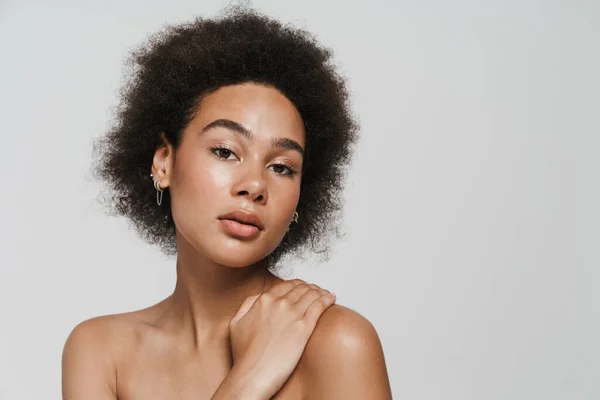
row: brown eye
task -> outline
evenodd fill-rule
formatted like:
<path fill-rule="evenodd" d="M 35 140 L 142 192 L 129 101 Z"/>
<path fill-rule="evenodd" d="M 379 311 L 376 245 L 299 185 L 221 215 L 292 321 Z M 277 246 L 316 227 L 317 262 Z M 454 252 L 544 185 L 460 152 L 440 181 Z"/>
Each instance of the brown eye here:
<path fill-rule="evenodd" d="M 215 147 L 211 148 L 211 150 L 218 158 L 227 159 L 229 159 L 231 155 L 235 155 L 233 151 L 224 147 Z"/>
<path fill-rule="evenodd" d="M 274 172 L 278 174 L 285 175 L 293 175 L 297 172 L 291 168 L 284 164 L 275 164 L 271 166 L 271 167 Z"/>
<path fill-rule="evenodd" d="M 217 149 L 217 155 L 221 157 L 222 158 L 229 158 L 230 154 L 231 156 L 231 151 L 230 151 L 226 149 Z"/>

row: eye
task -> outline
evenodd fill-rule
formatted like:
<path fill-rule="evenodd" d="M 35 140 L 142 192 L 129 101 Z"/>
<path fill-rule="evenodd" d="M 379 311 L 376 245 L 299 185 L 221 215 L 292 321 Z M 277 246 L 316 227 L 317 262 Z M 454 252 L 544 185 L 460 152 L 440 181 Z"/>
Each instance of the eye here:
<path fill-rule="evenodd" d="M 270 166 L 274 172 L 278 174 L 285 175 L 291 175 L 289 176 L 296 174 L 297 171 L 296 171 L 292 168 L 284 164 L 279 163 L 281 164 L 274 164 Z"/>
<path fill-rule="evenodd" d="M 216 147 L 211 147 L 211 152 L 217 156 L 217 157 L 225 160 L 229 159 L 233 155 L 235 159 L 235 153 L 231 149 L 221 146 L 214 146 Z"/>

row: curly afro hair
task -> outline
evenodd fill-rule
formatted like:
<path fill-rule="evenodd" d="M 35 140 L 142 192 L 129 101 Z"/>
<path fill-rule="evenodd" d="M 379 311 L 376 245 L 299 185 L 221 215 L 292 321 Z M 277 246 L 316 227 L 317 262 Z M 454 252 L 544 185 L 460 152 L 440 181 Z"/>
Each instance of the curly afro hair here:
<path fill-rule="evenodd" d="M 267 258 L 267 265 L 273 270 L 282 256 L 292 252 L 300 256 L 300 250 L 306 247 L 326 257 L 330 236 L 339 234 L 338 225 L 341 216 L 343 183 L 357 137 L 358 126 L 350 111 L 349 96 L 344 80 L 336 71 L 330 50 L 321 46 L 309 32 L 281 23 L 255 11 L 240 7 L 227 10 L 217 18 L 207 19 L 198 17 L 184 24 L 166 26 L 161 32 L 151 35 L 146 43 L 132 51 L 128 59 L 128 71 L 112 126 L 94 145 L 94 175 L 107 183 L 109 208 L 115 214 L 127 217 L 139 235 L 150 244 L 157 244 L 165 254 L 176 255 L 175 226 L 171 213 L 169 191 L 165 189 L 162 205 L 157 207 L 155 190 L 149 175 L 155 150 L 164 144 L 161 132 L 177 151 L 184 129 L 193 118 L 202 99 L 222 86 L 250 82 L 267 85 L 280 91 L 296 106 L 303 120 L 306 134 L 306 149 L 300 195 L 297 211 L 301 217 L 300 223 L 294 225 L 276 249 Z"/>

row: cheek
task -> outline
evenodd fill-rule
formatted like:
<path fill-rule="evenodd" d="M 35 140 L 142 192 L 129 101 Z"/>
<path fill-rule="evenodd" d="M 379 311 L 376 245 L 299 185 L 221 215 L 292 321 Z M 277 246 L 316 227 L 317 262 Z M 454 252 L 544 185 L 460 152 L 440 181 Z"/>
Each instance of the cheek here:
<path fill-rule="evenodd" d="M 282 185 L 271 191 L 270 199 L 273 204 L 272 210 L 275 217 L 282 225 L 287 227 L 297 206 L 299 198 L 300 189 L 299 184 Z"/>
<path fill-rule="evenodd" d="M 214 192 L 214 190 L 227 190 L 232 184 L 232 174 L 225 164 L 213 164 L 206 166 L 201 166 L 195 171 L 194 176 L 189 178 L 195 182 L 197 186 L 210 188 L 209 190 L 205 190 L 205 192 Z"/>
<path fill-rule="evenodd" d="M 185 163 L 181 163 L 174 175 L 172 193 L 172 205 L 174 219 L 177 213 L 180 217 L 198 220 L 204 216 L 209 217 L 215 217 L 211 214 L 218 212 L 215 207 L 222 203 L 220 198 L 226 193 L 231 184 L 231 176 L 224 171 L 223 168 L 218 168 L 202 159 L 192 159 Z"/>
<path fill-rule="evenodd" d="M 287 204 L 287 208 L 288 212 L 292 213 L 296 210 L 297 204 L 299 200 L 300 188 L 295 186 L 294 186 L 293 190 L 290 190 L 286 191 L 285 195 L 286 195 L 284 200 Z"/>

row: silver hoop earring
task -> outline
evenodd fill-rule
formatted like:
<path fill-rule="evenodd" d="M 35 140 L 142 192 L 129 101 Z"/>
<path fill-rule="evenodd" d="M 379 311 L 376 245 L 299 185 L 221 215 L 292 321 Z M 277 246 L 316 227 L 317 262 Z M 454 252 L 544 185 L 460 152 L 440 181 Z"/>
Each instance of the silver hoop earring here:
<path fill-rule="evenodd" d="M 163 195 L 163 191 L 160 187 L 160 182 L 162 182 L 158 179 L 157 179 L 155 180 L 154 181 L 154 188 L 155 188 L 157 192 L 156 194 L 157 198 L 157 203 L 159 207 L 162 203 Z M 152 174 L 150 174 L 150 177 L 152 178 L 155 176 Z"/>

